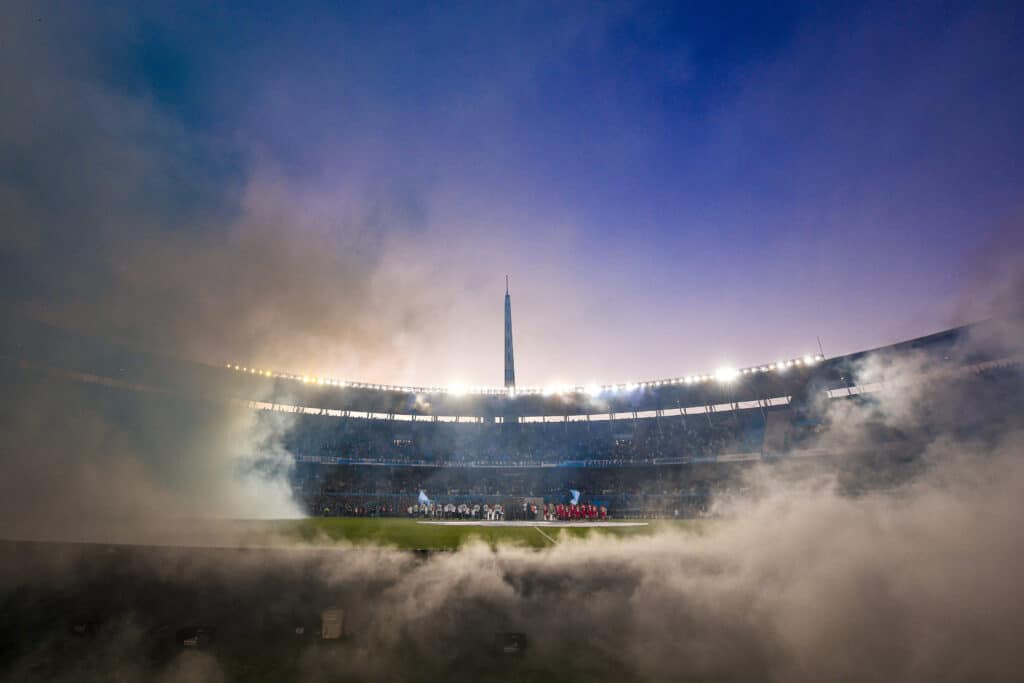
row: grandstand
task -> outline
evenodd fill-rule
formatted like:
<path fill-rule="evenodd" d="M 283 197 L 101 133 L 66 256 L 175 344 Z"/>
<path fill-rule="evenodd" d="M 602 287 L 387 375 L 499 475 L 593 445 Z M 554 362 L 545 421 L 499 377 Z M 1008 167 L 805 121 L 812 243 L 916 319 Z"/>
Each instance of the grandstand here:
<path fill-rule="evenodd" d="M 226 364 L 236 383 L 269 398 L 252 404 L 255 409 L 293 413 L 297 416 L 283 444 L 296 458 L 295 488 L 312 515 L 400 515 L 411 509 L 420 490 L 440 493 L 446 501 L 484 501 L 516 507 L 517 500 L 559 501 L 569 489 L 586 491 L 588 498 L 622 516 L 690 516 L 707 514 L 713 498 L 736 488 L 737 470 L 748 464 L 785 455 L 826 456 L 831 452 L 815 446 L 813 436 L 823 424 L 820 400 L 854 399 L 881 387 L 858 384 L 858 367 L 868 360 L 891 363 L 913 356 L 917 362 L 927 359 L 930 373 L 980 367 L 999 359 L 999 353 L 966 358 L 960 348 L 968 336 L 985 336 L 986 325 L 957 328 L 894 345 L 826 360 L 822 355 L 809 355 L 742 368 L 628 383 L 524 388 L 514 385 L 509 293 L 505 294 L 505 385 L 501 387 L 412 387 L 341 380 Z"/>

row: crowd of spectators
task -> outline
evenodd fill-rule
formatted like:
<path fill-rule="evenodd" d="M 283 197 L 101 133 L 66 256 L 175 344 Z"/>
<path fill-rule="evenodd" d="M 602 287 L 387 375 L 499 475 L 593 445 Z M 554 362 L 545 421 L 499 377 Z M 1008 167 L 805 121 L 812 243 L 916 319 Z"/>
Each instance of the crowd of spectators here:
<path fill-rule="evenodd" d="M 577 463 L 600 467 L 695 462 L 727 455 L 773 453 L 810 447 L 830 428 L 827 402 L 804 400 L 793 405 L 680 415 L 597 421 L 508 423 L 468 422 L 419 422 L 305 414 L 297 415 L 284 438 L 284 447 L 300 459 L 322 459 L 433 466 L 528 467 Z M 953 380 L 943 379 L 942 389 L 978 399 L 960 403 L 955 414 L 943 414 L 949 407 L 942 402 L 920 401 L 909 407 L 920 413 L 914 421 L 924 424 L 934 422 L 967 434 L 983 434 L 990 426 L 1012 418 L 1019 397 L 1020 367 L 984 370 Z M 875 442 L 918 436 L 888 433 L 885 423 L 867 425 Z M 876 399 L 870 394 L 850 395 L 848 401 L 869 404 Z M 786 426 L 766 438 L 769 424 Z"/>
<path fill-rule="evenodd" d="M 477 423 L 411 422 L 318 415 L 299 415 L 285 438 L 285 448 L 297 456 L 415 465 L 494 466 L 530 466 L 580 462 L 606 466 L 706 459 L 722 453 L 760 452 L 766 417 L 760 409 L 695 415 L 613 420 L 598 422 L 518 423 Z"/>

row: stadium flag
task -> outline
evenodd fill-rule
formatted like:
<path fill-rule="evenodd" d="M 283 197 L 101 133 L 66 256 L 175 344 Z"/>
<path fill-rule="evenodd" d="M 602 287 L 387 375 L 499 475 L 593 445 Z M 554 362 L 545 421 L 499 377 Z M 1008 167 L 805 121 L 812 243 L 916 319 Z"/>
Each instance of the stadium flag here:
<path fill-rule="evenodd" d="M 572 497 L 570 504 L 574 505 L 578 504 L 579 499 L 580 495 L 580 491 L 573 489 L 568 489 Z"/>
<path fill-rule="evenodd" d="M 428 505 L 432 502 L 426 495 L 424 490 L 420 490 L 418 498 L 418 503 Z"/>

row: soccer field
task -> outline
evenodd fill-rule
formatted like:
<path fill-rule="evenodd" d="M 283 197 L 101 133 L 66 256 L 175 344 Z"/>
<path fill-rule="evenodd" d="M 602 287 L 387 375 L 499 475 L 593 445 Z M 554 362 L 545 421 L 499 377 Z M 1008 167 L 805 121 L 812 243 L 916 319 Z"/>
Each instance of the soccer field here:
<path fill-rule="evenodd" d="M 409 549 L 447 550 L 456 549 L 473 540 L 481 540 L 491 545 L 511 544 L 535 548 L 548 547 L 564 539 L 601 535 L 615 538 L 649 535 L 661 530 L 673 529 L 703 534 L 709 523 L 696 520 L 671 520 L 651 521 L 645 526 L 568 527 L 564 528 L 538 526 L 471 526 L 422 524 L 415 520 L 398 518 L 308 518 L 301 520 L 284 520 L 267 523 L 272 531 L 300 542 L 319 544 L 344 541 L 360 545 L 380 545 Z"/>

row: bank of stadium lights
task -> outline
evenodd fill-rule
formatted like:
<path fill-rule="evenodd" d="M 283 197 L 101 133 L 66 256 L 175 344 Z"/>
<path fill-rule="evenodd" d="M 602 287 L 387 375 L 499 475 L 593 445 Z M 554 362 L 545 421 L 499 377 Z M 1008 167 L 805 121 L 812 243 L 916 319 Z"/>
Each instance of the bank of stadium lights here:
<path fill-rule="evenodd" d="M 715 379 L 723 383 L 728 383 L 734 381 L 740 374 L 739 370 L 729 367 L 723 367 L 715 371 Z"/>
<path fill-rule="evenodd" d="M 756 366 L 738 369 L 730 368 L 721 368 L 712 374 L 682 376 L 669 379 L 601 385 L 597 384 L 575 385 L 556 384 L 539 387 L 504 388 L 480 386 L 469 386 L 457 383 L 444 387 L 417 387 L 402 385 L 390 385 L 349 381 L 313 375 L 301 375 L 271 371 L 228 363 L 226 368 L 239 372 L 270 378 L 285 379 L 320 386 L 343 387 L 407 393 L 442 393 L 460 397 L 467 394 L 505 396 L 512 398 L 524 395 L 587 395 L 593 397 L 606 393 L 630 392 L 669 385 L 694 385 L 715 380 L 726 383 L 736 380 L 739 376 L 773 372 L 785 372 L 788 368 L 812 366 L 825 359 L 823 355 L 817 354 Z"/>

